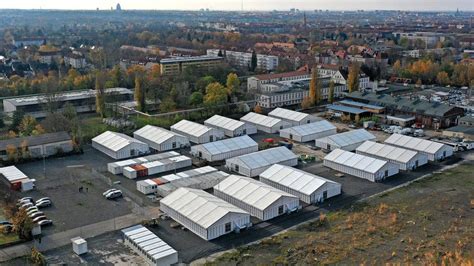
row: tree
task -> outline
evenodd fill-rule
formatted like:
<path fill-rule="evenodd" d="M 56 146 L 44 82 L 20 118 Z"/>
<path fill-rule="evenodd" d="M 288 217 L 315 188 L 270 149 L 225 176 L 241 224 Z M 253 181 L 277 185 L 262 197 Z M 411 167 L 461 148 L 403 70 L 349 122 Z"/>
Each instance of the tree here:
<path fill-rule="evenodd" d="M 112 87 L 120 87 L 124 86 L 124 75 L 119 65 L 117 65 L 112 69 L 111 73 L 112 79 L 111 78 L 112 83 Z"/>
<path fill-rule="evenodd" d="M 49 133 L 64 131 L 69 132 L 71 131 L 71 124 L 73 123 L 73 119 L 70 119 L 59 113 L 51 113 L 53 114 L 48 114 L 46 118 L 41 122 L 41 124 L 45 131 Z"/>
<path fill-rule="evenodd" d="M 96 91 L 96 111 L 103 119 L 105 116 L 105 97 L 104 78 L 102 73 L 98 72 L 96 75 L 95 87 Z"/>
<path fill-rule="evenodd" d="M 197 80 L 195 85 L 195 89 L 200 91 L 203 93 L 205 93 L 206 87 L 210 84 L 214 82 L 216 82 L 215 78 L 211 76 L 206 76 Z"/>
<path fill-rule="evenodd" d="M 254 108 L 254 112 L 260 114 L 264 113 L 263 112 L 262 107 L 261 106 L 257 104 Z"/>
<path fill-rule="evenodd" d="M 18 128 L 21 136 L 28 136 L 32 135 L 38 123 L 34 117 L 28 115 L 24 117 Z"/>
<path fill-rule="evenodd" d="M 13 231 L 18 234 L 19 238 L 22 239 L 30 239 L 31 237 L 31 231 L 34 225 L 32 220 L 27 214 L 26 210 L 24 209 L 19 209 L 11 220 L 13 225 Z"/>
<path fill-rule="evenodd" d="M 257 55 L 255 51 L 253 51 L 252 54 L 251 60 L 250 71 L 254 72 L 257 68 L 258 62 Z"/>
<path fill-rule="evenodd" d="M 240 86 L 240 81 L 236 73 L 231 73 L 229 74 L 228 74 L 226 83 L 228 94 L 229 96 L 233 95 L 239 90 Z"/>
<path fill-rule="evenodd" d="M 14 145 L 10 144 L 9 143 L 6 147 L 7 159 L 12 162 L 17 162 L 18 160 L 18 153 L 17 149 Z"/>
<path fill-rule="evenodd" d="M 334 102 L 335 84 L 333 81 L 330 81 L 329 86 L 328 97 L 328 101 L 329 103 L 333 103 Z"/>
<path fill-rule="evenodd" d="M 394 63 L 393 68 L 394 74 L 395 72 L 398 76 L 398 74 L 401 69 L 401 64 L 400 60 L 398 60 Z"/>
<path fill-rule="evenodd" d="M 46 260 L 43 254 L 40 252 L 34 247 L 31 250 L 30 260 L 34 265 L 41 266 L 47 265 Z"/>
<path fill-rule="evenodd" d="M 143 81 L 141 77 L 137 76 L 135 79 L 135 83 L 134 98 L 137 104 L 137 110 L 141 112 L 144 112 L 146 107 L 145 93 L 143 83 Z"/>
<path fill-rule="evenodd" d="M 448 73 L 444 71 L 442 71 L 437 74 L 436 79 L 438 83 L 444 86 L 448 85 L 450 82 Z"/>
<path fill-rule="evenodd" d="M 225 87 L 219 83 L 215 82 L 210 84 L 206 87 L 206 94 L 204 98 L 204 103 L 208 105 L 222 104 L 223 103 L 227 102 L 227 91 Z"/>
<path fill-rule="evenodd" d="M 161 113 L 165 113 L 173 111 L 175 111 L 177 106 L 173 99 L 169 97 L 168 96 L 160 105 L 160 111 Z"/>
<path fill-rule="evenodd" d="M 304 97 L 302 102 L 301 103 L 301 108 L 304 109 L 308 109 L 312 107 L 313 105 L 310 97 Z"/>
<path fill-rule="evenodd" d="M 359 89 L 359 76 L 360 68 L 358 64 L 357 63 L 353 63 L 350 68 L 349 71 L 347 83 L 349 93 L 360 90 Z"/>
<path fill-rule="evenodd" d="M 18 130 L 18 128 L 22 121 L 24 116 L 24 112 L 20 110 L 15 110 L 13 113 L 12 119 L 12 123 L 10 126 L 10 130 L 17 132 Z"/>
<path fill-rule="evenodd" d="M 189 100 L 190 104 L 194 106 L 198 106 L 202 104 L 203 102 L 203 95 L 200 91 L 196 91 L 192 93 Z"/>
<path fill-rule="evenodd" d="M 311 105 L 312 106 L 314 106 L 316 104 L 317 98 L 317 89 L 319 81 L 318 78 L 318 70 L 315 68 L 312 69 L 310 85 L 309 90 L 309 97 Z"/>

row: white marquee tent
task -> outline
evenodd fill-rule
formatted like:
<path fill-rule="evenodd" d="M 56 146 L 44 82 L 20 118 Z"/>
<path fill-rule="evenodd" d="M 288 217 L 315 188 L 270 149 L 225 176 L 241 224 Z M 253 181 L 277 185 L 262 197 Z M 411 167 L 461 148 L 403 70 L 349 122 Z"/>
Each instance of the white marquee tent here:
<path fill-rule="evenodd" d="M 337 128 L 329 122 L 325 120 L 321 120 L 323 121 L 319 121 L 311 123 L 280 130 L 280 137 L 290 139 L 299 142 L 306 142 L 313 141 L 317 139 L 337 134 Z"/>
<path fill-rule="evenodd" d="M 245 135 L 257 134 L 257 128 L 253 125 L 248 123 L 233 119 L 218 115 L 215 115 L 205 121 L 204 120 L 204 125 L 218 129 L 223 130 L 226 136 L 231 137 L 235 137 Z"/>
<path fill-rule="evenodd" d="M 256 113 L 252 112 L 251 112 L 241 118 L 240 120 L 247 123 L 255 125 L 258 130 L 268 133 L 277 133 L 282 129 L 286 128 L 291 127 L 291 124 L 287 122 L 277 118 L 270 117 Z"/>
<path fill-rule="evenodd" d="M 134 138 L 146 143 L 153 149 L 157 151 L 166 151 L 186 147 L 190 145 L 189 141 L 186 137 L 168 130 L 158 127 L 150 125 L 147 125 L 134 132 Z"/>
<path fill-rule="evenodd" d="M 224 133 L 222 130 L 209 127 L 190 121 L 186 120 L 182 120 L 171 127 L 171 131 L 179 134 L 188 138 L 192 142 L 196 144 L 200 144 L 205 143 L 216 141 L 224 138 Z"/>
<path fill-rule="evenodd" d="M 92 139 L 92 146 L 96 149 L 102 152 L 110 157 L 114 159 L 123 159 L 141 155 L 145 154 L 149 152 L 149 145 L 138 140 L 124 134 L 110 131 L 106 131 Z"/>
<path fill-rule="evenodd" d="M 348 151 L 354 151 L 359 145 L 368 140 L 376 140 L 376 137 L 374 135 L 363 129 L 354 130 L 325 137 L 318 139 L 316 139 L 315 144 L 319 148 L 327 150 L 331 150 L 340 149 Z"/>
<path fill-rule="evenodd" d="M 191 155 L 206 160 L 210 162 L 219 161 L 242 155 L 258 151 L 258 144 L 253 139 L 246 135 L 242 136 L 222 140 L 214 142 L 197 145 L 191 147 Z"/>
<path fill-rule="evenodd" d="M 403 135 L 399 134 L 393 134 L 385 140 L 386 144 L 392 145 L 420 152 L 428 156 L 428 161 L 435 161 L 444 159 L 453 155 L 453 149 L 451 146 L 437 142 Z"/>
<path fill-rule="evenodd" d="M 276 108 L 268 114 L 268 116 L 280 119 L 285 121 L 289 123 L 293 126 L 295 126 L 307 124 L 315 122 L 321 120 L 321 119 L 312 115 L 287 109 L 281 108 Z"/>

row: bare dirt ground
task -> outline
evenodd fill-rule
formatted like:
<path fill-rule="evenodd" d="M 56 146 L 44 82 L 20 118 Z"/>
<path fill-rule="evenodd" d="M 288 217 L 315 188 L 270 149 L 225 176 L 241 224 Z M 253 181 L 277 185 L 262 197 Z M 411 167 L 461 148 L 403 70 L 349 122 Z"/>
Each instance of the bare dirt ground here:
<path fill-rule="evenodd" d="M 352 209 L 333 212 L 321 216 L 319 220 L 301 226 L 296 229 L 263 240 L 258 244 L 239 248 L 235 251 L 224 254 L 208 265 L 270 265 L 355 264 L 435 264 L 472 265 L 474 258 L 474 212 L 474 179 L 472 175 L 474 163 L 471 159 L 464 164 L 441 173 L 436 173 L 431 176 L 406 186 L 354 205 Z"/>

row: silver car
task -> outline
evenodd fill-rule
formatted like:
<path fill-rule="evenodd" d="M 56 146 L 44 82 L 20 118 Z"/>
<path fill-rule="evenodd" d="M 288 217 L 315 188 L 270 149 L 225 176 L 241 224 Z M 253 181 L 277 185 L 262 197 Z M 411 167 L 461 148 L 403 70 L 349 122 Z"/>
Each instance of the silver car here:
<path fill-rule="evenodd" d="M 46 219 L 47 220 L 42 220 L 37 223 L 37 224 L 41 226 L 45 226 L 52 225 L 53 224 L 52 220 Z"/>
<path fill-rule="evenodd" d="M 37 201 L 36 203 L 36 207 L 40 208 L 47 207 L 51 206 L 52 204 L 53 203 L 49 200 L 45 200 L 41 201 Z"/>

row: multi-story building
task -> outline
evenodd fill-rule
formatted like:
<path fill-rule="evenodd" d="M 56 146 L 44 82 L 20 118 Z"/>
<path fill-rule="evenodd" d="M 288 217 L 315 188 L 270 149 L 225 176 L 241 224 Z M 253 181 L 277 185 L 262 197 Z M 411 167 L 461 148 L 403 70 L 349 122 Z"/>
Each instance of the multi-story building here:
<path fill-rule="evenodd" d="M 64 59 L 65 64 L 71 66 L 72 68 L 79 69 L 85 68 L 87 65 L 85 57 L 81 54 L 77 53 L 72 53 L 72 54 L 65 56 Z"/>
<path fill-rule="evenodd" d="M 229 63 L 238 66 L 247 68 L 251 65 L 252 57 L 252 53 L 244 52 L 230 51 L 228 50 L 224 51 L 217 49 L 207 49 L 207 56 L 217 56 L 221 53 Z M 269 55 L 257 54 L 257 69 L 262 70 L 269 71 L 273 71 L 278 67 L 279 63 L 279 59 L 277 56 Z"/>
<path fill-rule="evenodd" d="M 39 53 L 39 61 L 42 63 L 50 65 L 52 62 L 59 62 L 62 56 L 60 50 L 53 49 L 55 50 L 41 51 L 41 50 L 37 53 Z"/>
<path fill-rule="evenodd" d="M 267 84 L 275 83 L 279 82 L 290 83 L 294 81 L 305 80 L 311 79 L 310 73 L 303 71 L 295 71 L 291 72 L 282 73 L 274 74 L 267 74 L 254 76 L 247 79 L 247 87 L 249 91 L 262 91 L 262 85 Z"/>
<path fill-rule="evenodd" d="M 318 71 L 318 75 L 322 77 L 330 77 L 333 82 L 346 85 L 347 84 L 348 72 L 347 70 L 335 65 L 318 65 L 317 67 Z M 359 88 L 362 89 L 369 88 L 370 86 L 370 78 L 366 75 L 364 73 L 360 73 L 359 78 Z"/>
<path fill-rule="evenodd" d="M 177 75 L 183 72 L 186 68 L 193 67 L 203 69 L 211 69 L 220 66 L 223 61 L 223 57 L 220 57 L 216 55 L 206 55 L 202 56 L 177 57 L 162 59 L 160 62 L 161 75 Z"/>
<path fill-rule="evenodd" d="M 446 39 L 444 34 L 440 33 L 430 32 L 394 32 L 393 34 L 396 38 L 400 39 L 405 38 L 411 41 L 421 40 L 422 41 L 427 45 L 425 46 L 435 46 L 438 42 L 442 42 Z"/>

